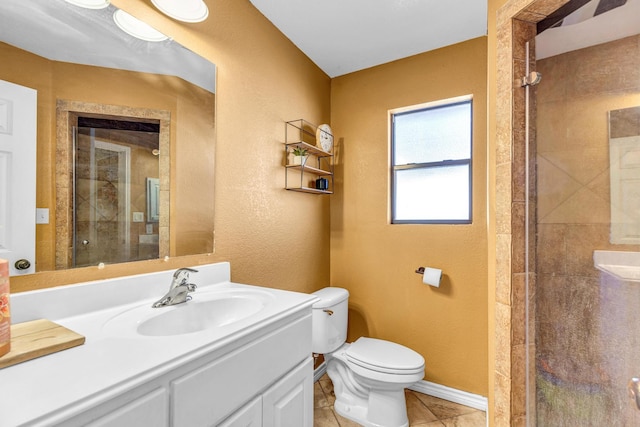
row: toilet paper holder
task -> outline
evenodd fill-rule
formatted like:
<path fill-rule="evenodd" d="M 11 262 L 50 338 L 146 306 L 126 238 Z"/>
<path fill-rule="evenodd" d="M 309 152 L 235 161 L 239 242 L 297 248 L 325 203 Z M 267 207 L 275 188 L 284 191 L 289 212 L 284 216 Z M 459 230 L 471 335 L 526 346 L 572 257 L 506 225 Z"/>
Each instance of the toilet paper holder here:
<path fill-rule="evenodd" d="M 422 275 L 422 282 L 423 284 L 435 287 L 440 287 L 442 276 L 442 270 L 436 268 L 428 267 L 419 267 L 415 272 Z"/>

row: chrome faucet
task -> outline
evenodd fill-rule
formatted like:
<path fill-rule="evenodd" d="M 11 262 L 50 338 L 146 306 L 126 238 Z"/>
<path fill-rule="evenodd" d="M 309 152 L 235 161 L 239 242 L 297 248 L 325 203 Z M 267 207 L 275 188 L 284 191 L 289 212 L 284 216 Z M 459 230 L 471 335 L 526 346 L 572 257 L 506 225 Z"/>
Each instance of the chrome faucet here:
<path fill-rule="evenodd" d="M 190 292 L 194 292 L 197 286 L 194 284 L 188 282 L 190 272 L 197 272 L 197 270 L 189 268 L 180 268 L 174 272 L 169 291 L 160 299 L 151 306 L 155 308 L 173 305 L 186 302 L 191 299 Z"/>

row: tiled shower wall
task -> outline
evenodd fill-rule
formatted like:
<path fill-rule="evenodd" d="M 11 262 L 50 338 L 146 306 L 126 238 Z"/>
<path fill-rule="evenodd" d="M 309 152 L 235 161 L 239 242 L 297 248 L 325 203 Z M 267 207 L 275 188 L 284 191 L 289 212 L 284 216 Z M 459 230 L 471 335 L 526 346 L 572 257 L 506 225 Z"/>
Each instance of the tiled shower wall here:
<path fill-rule="evenodd" d="M 634 314 L 639 300 L 633 284 L 616 283 L 594 268 L 593 250 L 639 251 L 640 245 L 610 245 L 610 193 L 608 111 L 640 105 L 640 37 L 635 36 L 537 61 L 537 67 L 544 77 L 537 90 L 537 174 L 538 178 L 536 326 L 537 416 L 539 425 L 639 425 L 640 416 L 634 412 L 626 395 L 627 378 L 640 373 L 626 372 L 624 368 L 635 356 L 640 348 L 628 327 L 629 317 L 625 313 Z"/>

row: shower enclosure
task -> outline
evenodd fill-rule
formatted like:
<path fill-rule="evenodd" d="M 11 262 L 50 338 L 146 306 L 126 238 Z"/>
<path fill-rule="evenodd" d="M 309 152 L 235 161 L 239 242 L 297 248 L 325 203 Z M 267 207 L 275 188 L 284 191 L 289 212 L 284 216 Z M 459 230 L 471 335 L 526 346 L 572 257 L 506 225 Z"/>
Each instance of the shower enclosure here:
<path fill-rule="evenodd" d="M 78 117 L 74 135 L 73 184 L 73 267 L 77 267 L 158 258 L 159 254 L 158 224 L 158 195 L 151 183 L 157 182 L 159 175 L 158 155 L 159 151 L 159 132 L 157 123 L 126 121 L 119 117 Z"/>
<path fill-rule="evenodd" d="M 537 49 L 534 68 L 543 77 L 538 85 L 523 80 L 523 91 L 529 92 L 528 178 L 529 182 L 527 234 L 528 280 L 535 282 L 527 299 L 530 325 L 526 339 L 532 351 L 527 352 L 527 426 L 640 426 L 640 395 L 634 397 L 640 373 L 640 35 L 628 35 L 583 47 L 570 47 L 565 51 L 557 51 L 558 46 L 565 44 L 570 26 L 594 25 L 600 21 L 611 28 L 619 24 L 604 15 L 613 13 L 612 8 L 598 14 L 594 12 L 601 2 L 595 1 L 576 12 L 530 41 Z M 637 0 L 616 2 L 628 6 Z"/>

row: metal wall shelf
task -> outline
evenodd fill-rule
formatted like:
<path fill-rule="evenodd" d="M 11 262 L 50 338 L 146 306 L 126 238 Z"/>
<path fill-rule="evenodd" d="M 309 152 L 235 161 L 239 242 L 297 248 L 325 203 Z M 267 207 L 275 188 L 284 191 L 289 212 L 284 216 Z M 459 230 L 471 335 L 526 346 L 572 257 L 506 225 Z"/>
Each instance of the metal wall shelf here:
<path fill-rule="evenodd" d="M 285 189 L 287 190 L 315 194 L 332 194 L 334 186 L 333 173 L 334 175 L 334 157 L 332 153 L 327 152 L 316 146 L 316 136 L 317 126 L 303 119 L 296 120 L 285 122 L 285 141 L 284 145 L 285 157 L 287 163 L 285 166 Z M 293 148 L 300 148 L 307 151 L 307 157 L 303 164 L 288 164 L 289 156 Z M 328 177 L 328 186 L 327 190 L 315 188 L 315 179 L 319 177 Z"/>

